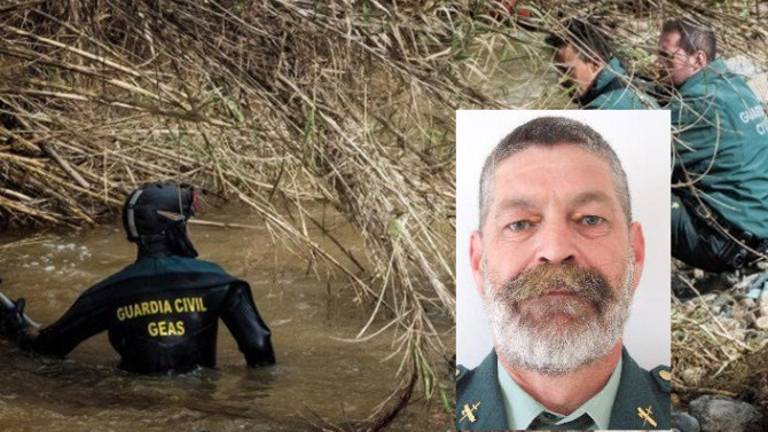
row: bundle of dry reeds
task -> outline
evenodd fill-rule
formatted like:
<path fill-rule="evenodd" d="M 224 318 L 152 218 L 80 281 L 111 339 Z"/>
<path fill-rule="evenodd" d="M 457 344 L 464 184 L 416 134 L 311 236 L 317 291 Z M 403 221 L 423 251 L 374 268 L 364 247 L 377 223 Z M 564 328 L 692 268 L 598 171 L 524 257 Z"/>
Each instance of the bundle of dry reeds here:
<path fill-rule="evenodd" d="M 526 86 L 527 75 L 511 74 L 506 66 L 522 63 L 539 71 L 552 70 L 539 33 L 525 29 L 553 30 L 567 17 L 604 17 L 604 30 L 613 33 L 640 62 L 649 60 L 656 47 L 651 32 L 638 30 L 637 17 L 652 24 L 666 16 L 691 14 L 716 24 L 725 45 L 755 58 L 766 53 L 749 45 L 766 33 L 757 14 L 745 17 L 722 2 L 706 9 L 689 1 L 589 2 L 520 1 L 515 7 L 527 7 L 525 27 L 517 24 L 512 1 L 313 1 L 69 0 L 21 0 L 0 5 L 0 223 L 86 225 L 114 212 L 130 189 L 145 181 L 167 179 L 189 182 L 240 200 L 256 210 L 274 234 L 312 259 L 325 259 L 353 280 L 354 294 L 373 311 L 358 340 L 377 335 L 382 328 L 397 328 L 393 355 L 402 355 L 401 381 L 409 397 L 418 376 L 427 395 L 443 390 L 443 399 L 451 401 L 450 382 L 437 386 L 443 364 L 453 350 L 434 326 L 432 315 L 454 317 L 454 110 L 459 107 L 552 106 L 551 94 L 518 102 L 502 102 L 503 88 Z M 310 199 L 325 199 L 359 229 L 367 245 L 368 260 L 354 260 L 340 243 L 339 250 L 325 251 L 308 233 L 307 226 L 320 225 L 302 206 Z M 377 428 L 392 418 L 386 415 L 360 427 Z M 383 317 L 387 323 L 374 331 L 374 317 Z"/>
<path fill-rule="evenodd" d="M 491 6 L 460 1 L 436 2 L 195 1 L 39 0 L 0 5 L 0 217 L 14 224 L 90 225 L 118 209 L 127 193 L 143 181 L 169 179 L 188 182 L 239 200 L 254 208 L 277 238 L 314 260 L 323 259 L 351 278 L 354 296 L 371 309 L 371 317 L 355 340 L 361 343 L 387 329 L 396 329 L 392 356 L 401 355 L 400 386 L 405 388 L 392 411 L 359 426 L 368 429 L 383 427 L 410 396 L 418 376 L 427 397 L 439 392 L 447 406 L 453 398 L 448 365 L 453 348 L 433 324 L 435 315 L 451 323 L 454 316 L 454 110 L 459 107 L 500 106 L 482 93 L 483 66 L 465 52 L 476 34 L 498 34 L 499 22 L 486 16 Z M 339 243 L 339 250 L 324 250 L 308 233 L 307 226 L 323 227 L 302 205 L 313 198 L 328 201 L 360 230 L 367 247 L 367 259 L 356 259 Z"/>
<path fill-rule="evenodd" d="M 719 55 L 725 58 L 741 54 L 762 64 L 768 51 L 768 30 L 765 24 L 768 19 L 768 1 L 722 1 L 704 2 L 688 0 L 638 0 L 627 2 L 611 0 L 592 1 L 587 3 L 576 0 L 557 1 L 534 0 L 516 2 L 518 10 L 527 10 L 525 22 L 535 29 L 557 33 L 567 38 L 563 24 L 565 20 L 575 18 L 590 22 L 602 31 L 605 35 L 636 69 L 650 77 L 656 76 L 652 60 L 658 49 L 657 41 L 663 22 L 668 19 L 681 18 L 713 29 L 716 33 Z"/>
<path fill-rule="evenodd" d="M 768 388 L 764 387 L 768 380 L 768 341 L 761 330 L 751 328 L 744 322 L 718 315 L 712 311 L 713 305 L 698 295 L 685 303 L 673 297 L 672 314 L 672 338 L 673 380 L 674 390 L 677 396 L 687 402 L 702 394 L 714 394 L 749 400 L 764 409 L 768 408 Z M 685 278 L 681 278 L 692 290 L 696 289 Z M 737 303 L 737 299 L 731 299 L 732 303 Z"/>

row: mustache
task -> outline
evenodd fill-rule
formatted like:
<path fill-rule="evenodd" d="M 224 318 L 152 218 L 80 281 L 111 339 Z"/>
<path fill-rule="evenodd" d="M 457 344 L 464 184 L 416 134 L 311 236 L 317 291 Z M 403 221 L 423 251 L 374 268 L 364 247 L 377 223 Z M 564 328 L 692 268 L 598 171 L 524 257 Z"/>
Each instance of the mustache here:
<path fill-rule="evenodd" d="M 525 270 L 503 284 L 499 292 L 501 299 L 507 304 L 516 308 L 522 301 L 542 296 L 554 291 L 571 293 L 594 304 L 600 311 L 615 299 L 615 294 L 606 280 L 597 270 L 586 268 L 570 263 L 568 264 L 542 264 Z"/>

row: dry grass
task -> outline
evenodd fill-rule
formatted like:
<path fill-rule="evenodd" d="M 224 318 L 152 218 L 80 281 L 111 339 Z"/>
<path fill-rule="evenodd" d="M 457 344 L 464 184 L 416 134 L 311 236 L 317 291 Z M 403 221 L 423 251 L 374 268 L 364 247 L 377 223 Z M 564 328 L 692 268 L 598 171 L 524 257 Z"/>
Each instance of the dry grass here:
<path fill-rule="evenodd" d="M 698 295 L 685 303 L 673 298 L 672 313 L 672 336 L 673 384 L 676 392 L 684 401 L 688 401 L 702 394 L 715 394 L 749 400 L 760 405 L 763 410 L 768 409 L 768 392 L 765 385 L 768 380 L 768 364 L 765 359 L 768 352 L 768 340 L 764 331 L 748 327 L 737 320 L 727 319 L 712 312 L 710 303 L 704 300 L 693 285 L 685 277 L 677 277 Z"/>
<path fill-rule="evenodd" d="M 452 381 L 448 371 L 453 348 L 434 322 L 434 316 L 452 323 L 455 311 L 454 268 L 454 109 L 502 106 L 486 94 L 488 61 L 481 65 L 482 55 L 467 55 L 483 37 L 499 37 L 503 25 L 485 15 L 484 8 L 462 1 L 406 3 L 382 2 L 246 1 L 46 1 L 5 3 L 0 14 L 0 218 L 14 225 L 93 225 L 119 208 L 128 192 L 141 182 L 168 179 L 196 184 L 213 193 L 238 199 L 257 211 L 272 234 L 315 265 L 322 261 L 350 277 L 351 295 L 372 314 L 354 340 L 361 343 L 387 329 L 395 329 L 392 356 L 401 362 L 390 403 L 384 403 L 368 420 L 349 427 L 366 431 L 383 427 L 411 396 L 418 376 L 420 392 L 429 398 L 436 394 L 450 406 Z M 367 259 L 354 258 L 340 242 L 334 250 L 323 249 L 309 234 L 309 227 L 325 227 L 303 208 L 307 200 L 325 200 L 359 229 L 366 244 Z"/>

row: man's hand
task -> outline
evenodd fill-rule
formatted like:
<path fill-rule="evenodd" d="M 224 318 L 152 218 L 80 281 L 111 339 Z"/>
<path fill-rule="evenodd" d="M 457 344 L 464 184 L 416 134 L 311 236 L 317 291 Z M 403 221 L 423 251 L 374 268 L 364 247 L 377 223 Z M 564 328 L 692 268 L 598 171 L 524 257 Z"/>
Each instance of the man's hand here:
<path fill-rule="evenodd" d="M 0 336 L 16 340 L 21 336 L 26 333 L 27 328 L 27 324 L 24 318 L 25 298 L 20 298 L 13 303 L 13 307 L 7 307 L 3 305 L 0 305 Z"/>

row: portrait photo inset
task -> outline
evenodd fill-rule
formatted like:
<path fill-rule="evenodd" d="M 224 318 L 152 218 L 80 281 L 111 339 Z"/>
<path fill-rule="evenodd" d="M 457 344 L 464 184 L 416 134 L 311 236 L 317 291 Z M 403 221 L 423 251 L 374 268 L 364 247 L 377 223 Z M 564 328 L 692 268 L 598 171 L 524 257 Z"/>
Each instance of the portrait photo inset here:
<path fill-rule="evenodd" d="M 458 430 L 516 430 L 670 429 L 670 323 L 669 288 L 670 280 L 669 199 L 669 113 L 661 111 L 458 111 L 457 120 L 457 383 L 456 425 Z"/>

